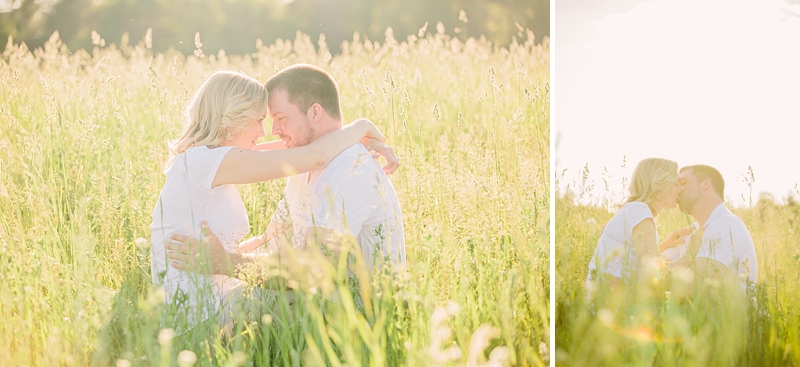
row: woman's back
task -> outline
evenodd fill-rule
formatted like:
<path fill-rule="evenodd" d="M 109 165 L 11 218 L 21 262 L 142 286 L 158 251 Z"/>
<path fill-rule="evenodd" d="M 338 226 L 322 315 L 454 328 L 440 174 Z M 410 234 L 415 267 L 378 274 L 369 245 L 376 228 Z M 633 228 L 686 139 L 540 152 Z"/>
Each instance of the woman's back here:
<path fill-rule="evenodd" d="M 240 283 L 238 280 L 219 275 L 208 276 L 200 274 L 179 271 L 168 265 L 166 255 L 166 244 L 170 235 L 174 233 L 200 237 L 201 221 L 207 220 L 209 229 L 219 236 L 227 251 L 235 253 L 237 244 L 249 231 L 249 223 L 243 203 L 235 185 L 222 185 L 215 188 L 210 187 L 222 160 L 231 147 L 210 148 L 201 146 L 191 148 L 175 157 L 165 172 L 166 180 L 154 209 L 151 227 L 151 275 L 155 287 L 163 286 L 166 296 L 165 302 L 185 302 L 180 309 L 185 310 L 189 322 L 202 321 L 208 317 L 208 307 L 215 311 L 223 294 Z M 195 315 L 195 308 L 200 312 Z"/>

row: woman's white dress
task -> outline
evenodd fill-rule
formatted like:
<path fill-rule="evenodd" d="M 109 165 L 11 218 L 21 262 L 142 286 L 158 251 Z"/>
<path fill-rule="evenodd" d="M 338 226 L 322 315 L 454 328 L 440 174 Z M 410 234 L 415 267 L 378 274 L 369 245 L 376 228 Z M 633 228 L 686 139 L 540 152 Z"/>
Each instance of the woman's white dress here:
<path fill-rule="evenodd" d="M 224 298 L 244 283 L 236 279 L 220 275 L 207 275 L 180 271 L 169 266 L 165 247 L 170 235 L 176 233 L 202 238 L 200 230 L 202 220 L 207 220 L 209 229 L 219 237 L 228 252 L 235 253 L 237 244 L 249 233 L 249 222 L 243 202 L 235 185 L 229 184 L 211 188 L 211 184 L 224 157 L 232 147 L 209 148 L 202 146 L 191 148 L 175 157 L 172 163 L 165 171 L 166 179 L 152 215 L 151 234 L 151 275 L 155 287 L 163 287 L 166 294 L 165 303 L 179 303 L 178 311 L 183 312 L 190 324 L 203 321 L 218 311 Z"/>

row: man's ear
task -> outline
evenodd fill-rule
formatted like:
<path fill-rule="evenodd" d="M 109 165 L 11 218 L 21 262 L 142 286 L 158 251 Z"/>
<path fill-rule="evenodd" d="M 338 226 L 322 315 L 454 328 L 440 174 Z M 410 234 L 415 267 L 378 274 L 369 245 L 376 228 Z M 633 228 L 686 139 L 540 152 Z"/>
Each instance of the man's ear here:
<path fill-rule="evenodd" d="M 309 114 L 312 122 L 314 123 L 318 123 L 322 119 L 323 109 L 319 103 L 314 103 L 309 109 Z"/>
<path fill-rule="evenodd" d="M 700 183 L 701 185 L 701 189 L 704 190 L 709 190 L 713 189 L 711 183 L 711 179 L 705 179 Z"/>

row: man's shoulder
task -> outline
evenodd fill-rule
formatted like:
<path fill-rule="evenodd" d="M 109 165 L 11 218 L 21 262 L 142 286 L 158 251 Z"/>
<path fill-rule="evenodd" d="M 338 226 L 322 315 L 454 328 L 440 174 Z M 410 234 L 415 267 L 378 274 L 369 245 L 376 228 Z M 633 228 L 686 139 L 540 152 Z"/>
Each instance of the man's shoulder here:
<path fill-rule="evenodd" d="M 339 177 L 343 178 L 364 173 L 368 173 L 372 174 L 379 173 L 383 174 L 381 167 L 362 144 L 357 143 L 345 149 L 345 150 L 335 157 L 323 171 L 324 175 L 332 178 Z"/>
<path fill-rule="evenodd" d="M 749 232 L 744 222 L 741 218 L 725 207 L 724 210 L 719 217 L 709 224 L 709 227 L 725 231 L 729 231 L 733 228 L 743 230 L 749 233 Z"/>
<path fill-rule="evenodd" d="M 719 217 L 705 229 L 705 237 L 718 241 L 731 241 L 737 244 L 740 244 L 745 241 L 752 242 L 751 236 L 749 231 L 743 220 L 730 211 L 728 211 Z"/>

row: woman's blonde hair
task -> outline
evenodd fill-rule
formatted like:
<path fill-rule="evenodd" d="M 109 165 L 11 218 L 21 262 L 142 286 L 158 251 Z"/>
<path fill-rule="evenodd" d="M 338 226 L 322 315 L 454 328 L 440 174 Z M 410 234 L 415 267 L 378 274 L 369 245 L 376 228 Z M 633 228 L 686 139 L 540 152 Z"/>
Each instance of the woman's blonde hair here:
<path fill-rule="evenodd" d="M 662 198 L 667 192 L 670 185 L 675 185 L 679 179 L 678 168 L 678 164 L 670 160 L 658 158 L 648 158 L 639 162 L 635 168 L 629 189 L 629 196 L 625 203 L 634 202 L 643 202 L 649 205 L 655 201 Z"/>
<path fill-rule="evenodd" d="M 186 121 L 181 137 L 169 143 L 170 159 L 194 146 L 204 146 L 215 148 L 230 140 L 231 136 L 245 129 L 250 121 L 263 117 L 267 109 L 268 94 L 264 85 L 255 79 L 241 73 L 230 71 L 222 70 L 214 73 L 202 84 L 189 103 L 185 112 Z"/>

